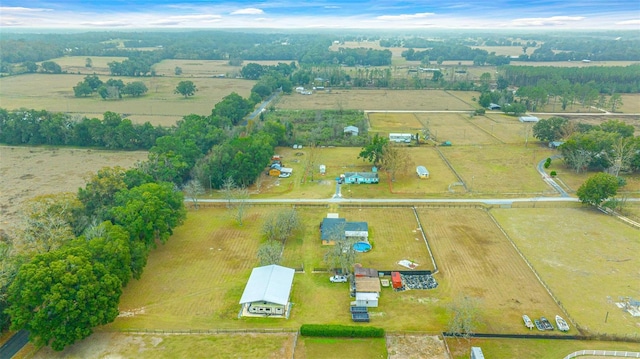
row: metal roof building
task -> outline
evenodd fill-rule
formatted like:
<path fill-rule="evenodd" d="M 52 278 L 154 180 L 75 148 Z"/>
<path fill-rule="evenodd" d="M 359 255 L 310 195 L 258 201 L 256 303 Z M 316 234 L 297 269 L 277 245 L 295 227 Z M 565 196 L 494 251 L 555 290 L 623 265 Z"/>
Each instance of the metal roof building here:
<path fill-rule="evenodd" d="M 289 298 L 292 286 L 295 270 L 277 265 L 267 265 L 269 266 L 258 267 L 253 269 L 239 303 L 243 306 L 243 310 L 251 314 L 268 315 L 285 315 L 289 304 Z"/>

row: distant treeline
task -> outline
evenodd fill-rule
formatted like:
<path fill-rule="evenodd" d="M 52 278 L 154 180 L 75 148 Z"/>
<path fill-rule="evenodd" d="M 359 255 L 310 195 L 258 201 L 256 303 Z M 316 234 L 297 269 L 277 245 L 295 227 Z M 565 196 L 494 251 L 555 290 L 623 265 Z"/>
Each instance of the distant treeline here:
<path fill-rule="evenodd" d="M 640 92 L 640 64 L 636 64 L 624 67 L 616 66 L 572 67 L 532 66 L 505 66 L 500 69 L 500 73 L 508 82 L 511 85 L 520 87 L 525 86 L 536 86 L 542 81 L 550 81 L 554 80 L 559 81 L 567 81 L 572 84 L 589 84 L 601 93 L 611 94 L 614 93 L 636 93 Z"/>

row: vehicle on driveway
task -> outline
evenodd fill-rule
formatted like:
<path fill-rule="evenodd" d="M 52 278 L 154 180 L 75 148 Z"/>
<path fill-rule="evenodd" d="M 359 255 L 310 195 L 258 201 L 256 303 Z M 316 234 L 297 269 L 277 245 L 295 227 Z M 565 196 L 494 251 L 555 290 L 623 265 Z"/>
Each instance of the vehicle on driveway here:
<path fill-rule="evenodd" d="M 348 281 L 347 276 L 341 275 L 335 275 L 329 278 L 332 283 L 344 283 Z"/>

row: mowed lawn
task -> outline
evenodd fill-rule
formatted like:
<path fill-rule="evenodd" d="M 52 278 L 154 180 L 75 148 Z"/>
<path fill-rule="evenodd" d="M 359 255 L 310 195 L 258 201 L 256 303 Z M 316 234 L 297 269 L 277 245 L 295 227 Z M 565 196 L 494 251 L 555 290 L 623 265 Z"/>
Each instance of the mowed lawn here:
<path fill-rule="evenodd" d="M 623 335 L 635 333 L 640 336 L 640 318 L 635 318 L 619 309 L 613 304 L 621 297 L 640 297 L 640 282 L 638 278 L 640 263 L 640 231 L 624 224 L 612 217 L 603 214 L 590 208 L 556 208 L 532 209 L 493 209 L 492 213 L 569 312 L 570 316 L 584 329 L 591 333 L 605 333 Z"/>
<path fill-rule="evenodd" d="M 283 96 L 276 105 L 277 108 L 296 110 L 294 109 L 326 109 L 335 110 L 340 108 L 348 109 L 378 111 L 393 110 L 413 111 L 424 110 L 450 110 L 471 111 L 474 107 L 442 90 L 369 90 L 359 89 L 355 90 L 335 89 L 331 91 L 317 91 L 310 95 L 304 95 L 296 93 Z"/>
<path fill-rule="evenodd" d="M 357 338 L 350 339 L 340 338 L 325 338 L 299 337 L 297 344 L 294 359 L 325 359 L 329 358 L 356 359 L 366 358 L 371 359 L 380 359 L 387 358 L 387 352 L 384 338 L 371 338 L 367 339 Z"/>
<path fill-rule="evenodd" d="M 255 82 L 248 80 L 209 78 L 170 77 L 125 77 L 99 76 L 104 81 L 113 78 L 120 79 L 124 82 L 143 81 L 149 90 L 144 96 L 137 98 L 124 97 L 123 99 L 105 101 L 96 94 L 88 98 L 78 98 L 74 96 L 73 87 L 83 80 L 86 75 L 68 74 L 53 75 L 49 74 L 28 74 L 24 75 L 0 78 L 0 107 L 10 110 L 23 108 L 70 113 L 101 118 L 104 112 L 109 111 L 124 114 L 135 123 L 141 123 L 148 121 L 155 125 L 172 125 L 184 116 L 193 113 L 203 115 L 209 115 L 214 106 L 233 91 L 244 97 L 248 97 Z M 189 80 L 194 82 L 198 90 L 194 96 L 187 98 L 174 93 L 175 88 L 181 80 Z"/>
<path fill-rule="evenodd" d="M 501 333 L 524 333 L 528 332 L 522 321 L 522 315 L 527 314 L 532 318 L 543 316 L 550 318 L 562 313 L 560 309 L 538 281 L 534 274 L 486 212 L 480 209 L 439 208 L 437 209 L 418 209 L 419 215 L 439 268 L 439 273 L 435 276 L 440 283 L 435 296 L 445 303 L 450 303 L 457 298 L 468 297 L 476 300 L 478 321 L 476 332 Z M 439 320 L 446 320 L 446 316 L 441 316 Z M 446 326 L 446 322 L 441 323 Z"/>

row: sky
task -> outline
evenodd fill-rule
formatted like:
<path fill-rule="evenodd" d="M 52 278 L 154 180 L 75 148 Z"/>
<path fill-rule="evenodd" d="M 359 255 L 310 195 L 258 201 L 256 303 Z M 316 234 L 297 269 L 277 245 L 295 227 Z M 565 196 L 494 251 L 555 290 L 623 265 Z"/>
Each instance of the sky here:
<path fill-rule="evenodd" d="M 607 29 L 640 30 L 640 0 L 469 0 L 465 1 L 421 0 L 392 1 L 386 0 L 358 0 L 348 1 L 326 0 L 224 1 L 180 0 L 60 0 L 56 1 L 38 0 L 0 0 L 0 28 L 95 29 L 204 28 L 209 29 L 245 28 L 320 29 L 520 29 L 524 30 L 549 29 L 603 30 Z"/>

